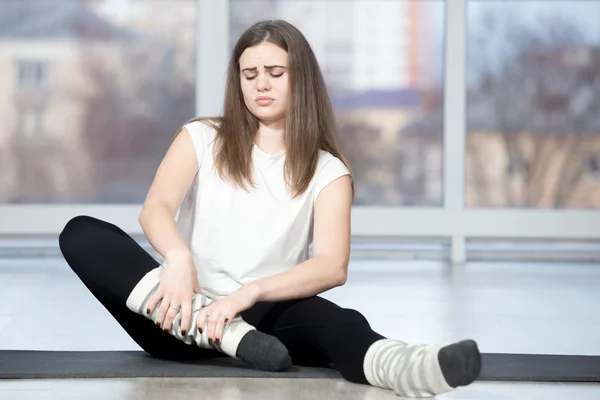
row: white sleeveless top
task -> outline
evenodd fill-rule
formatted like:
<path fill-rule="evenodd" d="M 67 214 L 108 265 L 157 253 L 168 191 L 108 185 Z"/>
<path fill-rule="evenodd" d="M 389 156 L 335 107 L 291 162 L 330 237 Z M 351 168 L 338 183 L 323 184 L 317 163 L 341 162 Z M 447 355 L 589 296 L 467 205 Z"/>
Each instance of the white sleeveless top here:
<path fill-rule="evenodd" d="M 203 122 L 195 121 L 184 125 L 193 140 L 198 160 L 199 170 L 180 207 L 177 223 L 181 233 L 192 253 L 197 270 L 199 283 L 202 293 L 213 299 L 221 298 L 235 291 L 242 285 L 257 279 L 282 272 L 308 259 L 310 245 L 312 241 L 313 215 L 315 200 L 322 189 L 336 179 L 350 172 L 338 158 L 325 151 L 321 151 L 317 169 L 308 189 L 294 200 L 286 186 L 284 174 L 285 151 L 277 154 L 268 154 L 255 145 L 253 152 L 253 178 L 256 185 L 247 191 L 220 179 L 214 167 L 214 146 L 215 130 Z"/>

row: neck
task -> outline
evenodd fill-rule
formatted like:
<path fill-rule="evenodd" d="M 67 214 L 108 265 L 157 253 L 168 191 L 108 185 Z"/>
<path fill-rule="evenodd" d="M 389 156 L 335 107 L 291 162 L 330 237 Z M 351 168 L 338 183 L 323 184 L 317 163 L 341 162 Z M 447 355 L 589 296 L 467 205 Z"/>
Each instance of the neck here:
<path fill-rule="evenodd" d="M 272 121 L 260 121 L 258 131 L 255 140 L 256 143 L 260 148 L 269 153 L 276 153 L 285 150 L 285 143 L 284 139 L 285 129 L 285 120 Z"/>

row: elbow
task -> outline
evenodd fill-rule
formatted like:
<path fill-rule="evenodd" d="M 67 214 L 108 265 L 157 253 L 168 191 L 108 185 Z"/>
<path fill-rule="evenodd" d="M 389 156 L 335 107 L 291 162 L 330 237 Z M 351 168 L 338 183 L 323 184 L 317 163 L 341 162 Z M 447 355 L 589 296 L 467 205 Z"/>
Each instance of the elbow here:
<path fill-rule="evenodd" d="M 145 210 L 143 206 L 138 215 L 138 221 L 139 225 L 143 228 L 144 220 Z"/>
<path fill-rule="evenodd" d="M 141 227 L 143 228 L 146 226 L 144 226 L 146 222 L 148 212 L 148 208 L 147 205 L 144 204 L 138 215 L 138 222 Z"/>
<path fill-rule="evenodd" d="M 337 263 L 336 266 L 334 274 L 334 284 L 336 287 L 345 285 L 347 281 L 348 273 L 348 261 L 343 261 L 345 262 Z"/>
<path fill-rule="evenodd" d="M 347 280 L 347 274 L 343 273 L 337 275 L 335 280 L 334 287 L 339 287 L 345 285 L 345 284 Z"/>
<path fill-rule="evenodd" d="M 340 257 L 336 255 L 321 255 L 314 258 L 318 258 L 324 275 L 321 275 L 321 281 L 330 289 L 340 286 L 343 286 L 347 281 L 349 259 L 345 257 Z"/>

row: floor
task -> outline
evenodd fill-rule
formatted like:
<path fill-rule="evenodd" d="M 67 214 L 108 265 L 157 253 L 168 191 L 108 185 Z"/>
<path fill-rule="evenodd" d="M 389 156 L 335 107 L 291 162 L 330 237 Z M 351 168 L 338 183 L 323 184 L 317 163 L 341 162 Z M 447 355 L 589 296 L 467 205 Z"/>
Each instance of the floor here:
<path fill-rule="evenodd" d="M 374 329 L 388 337 L 417 342 L 449 342 L 469 337 L 477 340 L 483 352 L 511 352 L 600 355 L 600 293 L 597 289 L 600 279 L 600 264 L 471 263 L 451 273 L 444 264 L 435 262 L 357 260 L 352 262 L 350 275 L 346 285 L 326 293 L 325 297 L 344 306 L 360 310 L 369 320 Z M 0 349 L 81 350 L 140 350 L 137 346 L 86 291 L 62 260 L 52 258 L 12 259 L 0 258 Z M 334 380 L 274 379 L 151 379 L 45 380 L 0 381 L 0 399 L 112 399 L 116 400 L 151 399 L 188 399 L 193 395 L 216 399 L 326 399 L 368 400 L 399 399 L 393 393 L 381 389 Z M 507 400 L 512 399 L 600 399 L 600 384 L 558 384 L 477 382 L 469 386 L 437 397 L 441 399 Z"/>

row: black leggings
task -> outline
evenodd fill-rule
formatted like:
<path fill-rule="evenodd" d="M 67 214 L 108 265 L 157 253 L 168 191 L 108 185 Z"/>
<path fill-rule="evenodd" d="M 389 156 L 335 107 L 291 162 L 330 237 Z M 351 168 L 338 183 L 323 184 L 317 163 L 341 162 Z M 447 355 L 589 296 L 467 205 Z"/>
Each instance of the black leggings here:
<path fill-rule="evenodd" d="M 154 325 L 153 321 L 128 309 L 125 301 L 135 286 L 147 272 L 159 266 L 158 262 L 127 234 L 115 225 L 89 216 L 78 216 L 68 222 L 59 237 L 60 248 L 68 264 L 89 290 L 102 304 L 140 347 L 150 355 L 173 360 L 194 360 L 226 356 L 222 353 L 192 345 L 188 345 Z M 326 367 L 332 363 L 347 381 L 367 384 L 363 369 L 364 356 L 371 344 L 384 337 L 373 331 L 364 316 L 355 310 L 343 308 L 321 297 L 315 296 L 310 298 L 273 303 L 262 302 L 241 313 L 243 319 L 258 330 L 276 337 L 286 346 L 295 365 Z"/>

